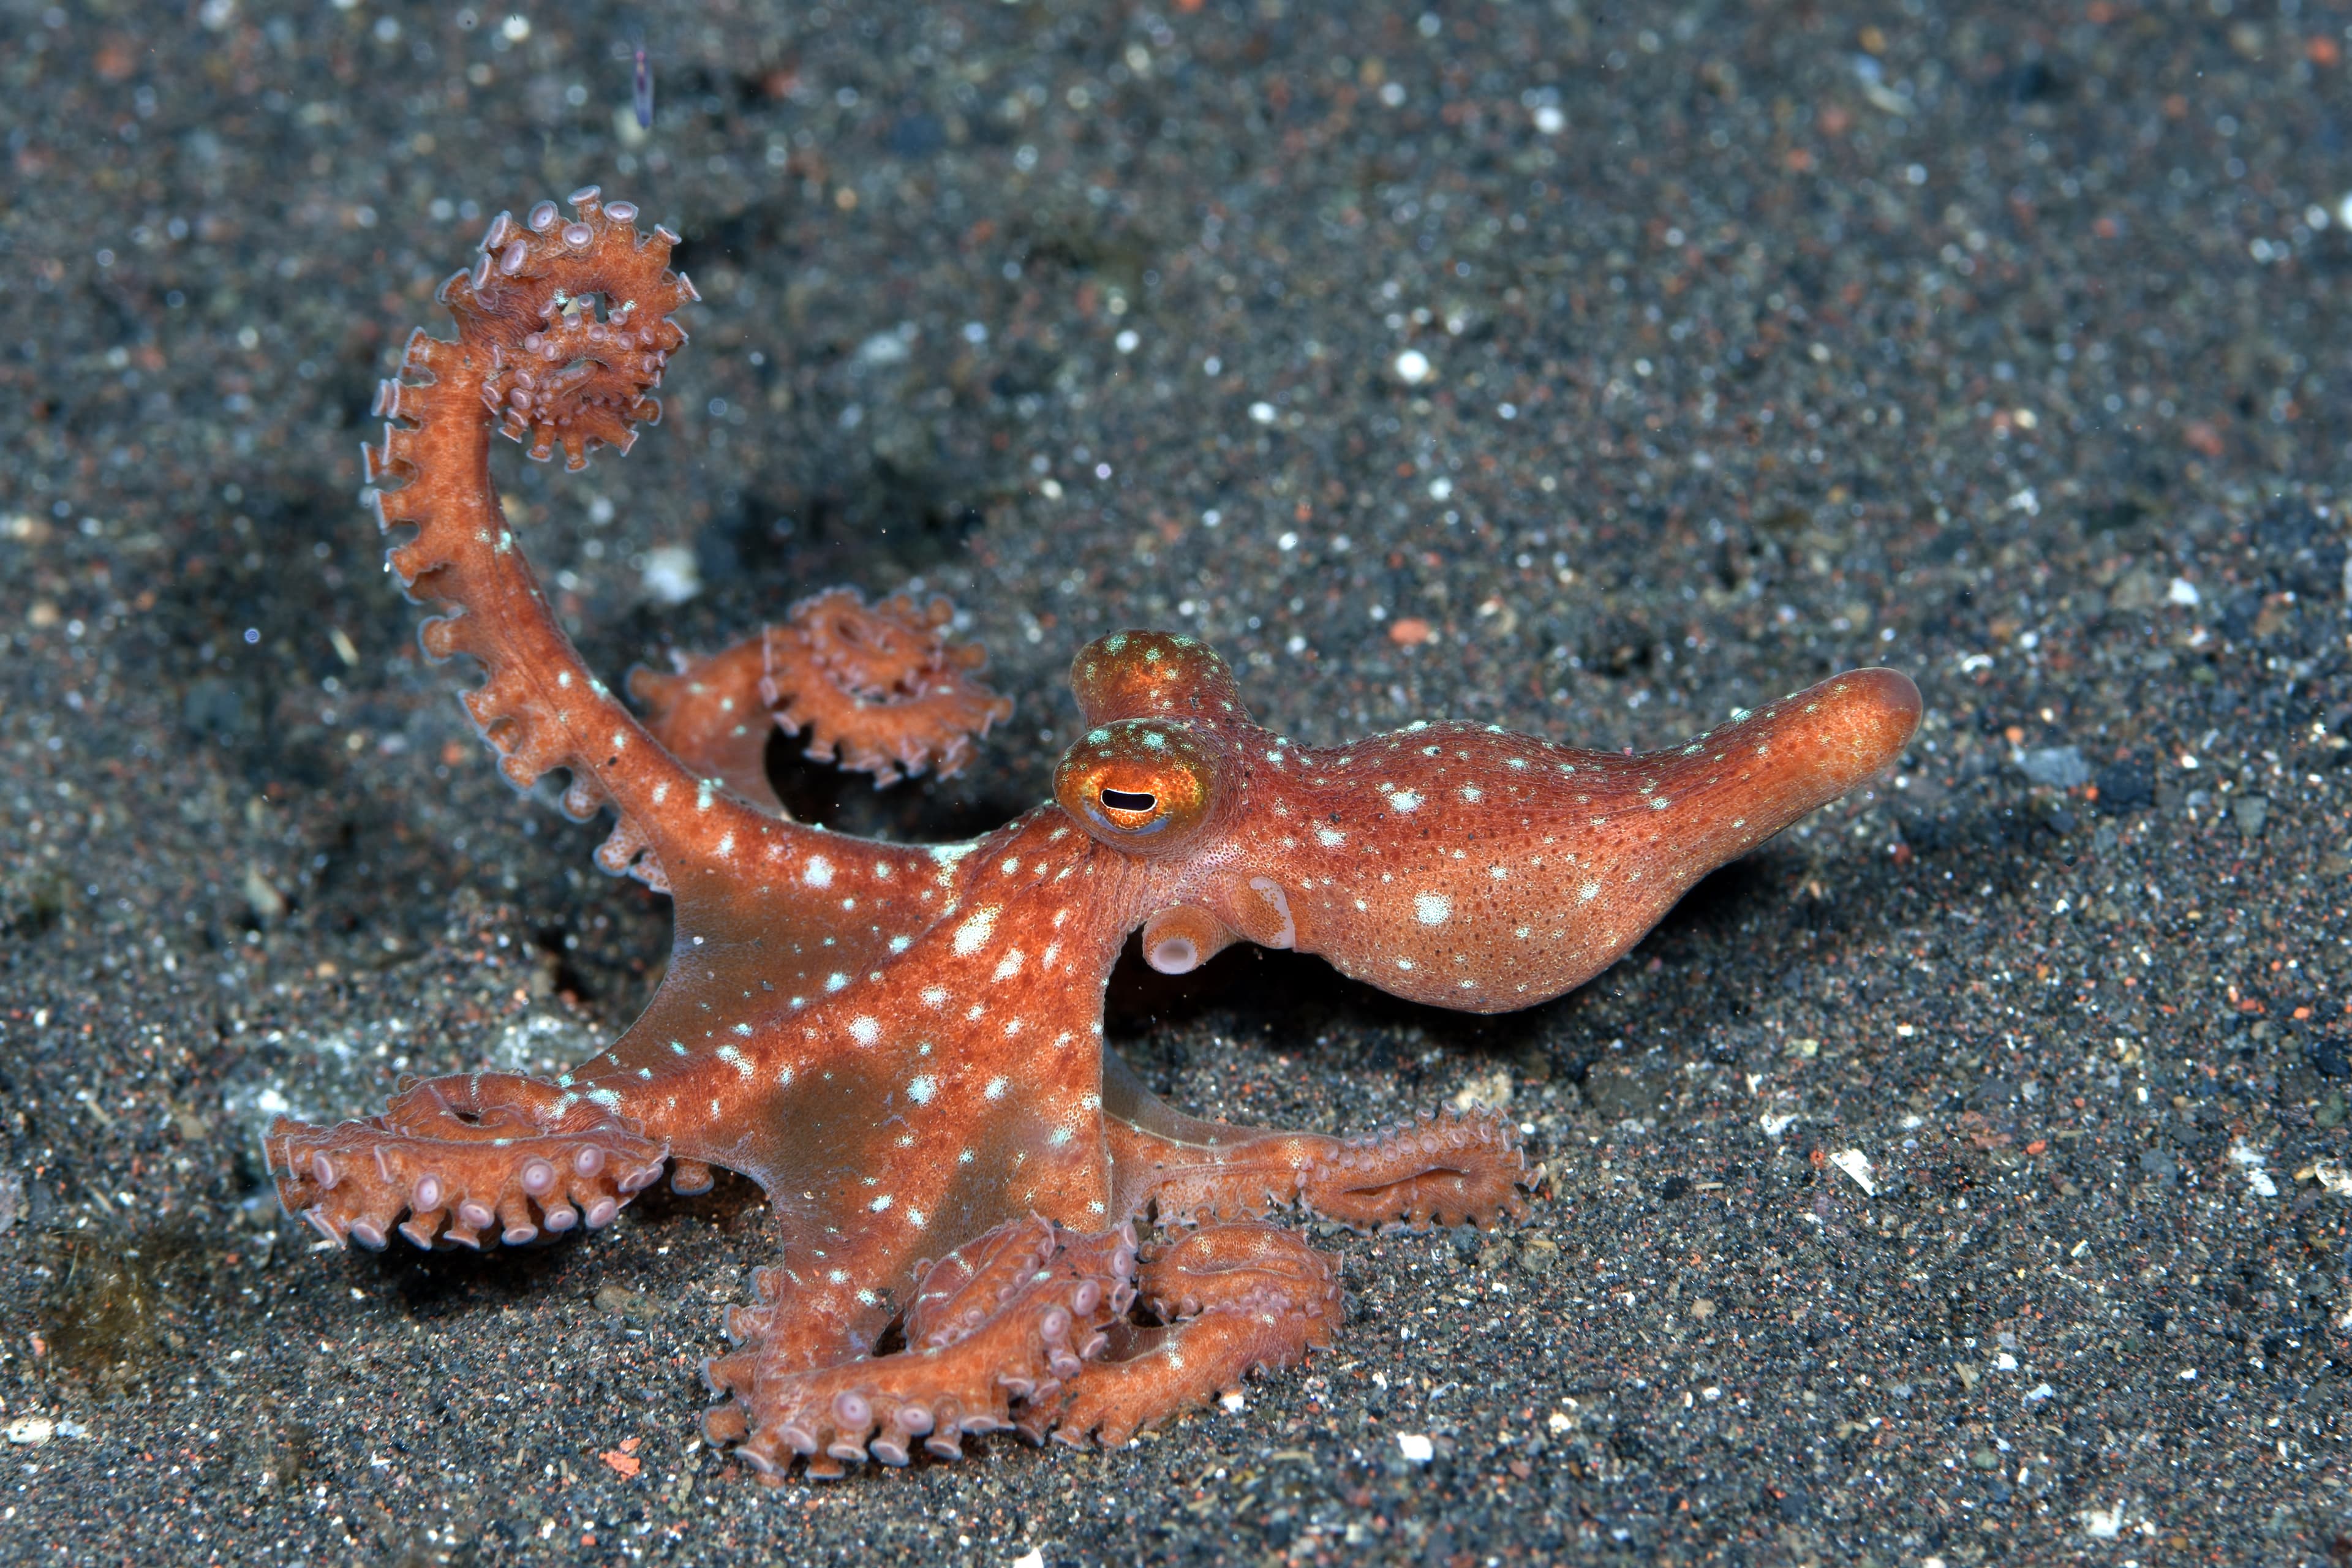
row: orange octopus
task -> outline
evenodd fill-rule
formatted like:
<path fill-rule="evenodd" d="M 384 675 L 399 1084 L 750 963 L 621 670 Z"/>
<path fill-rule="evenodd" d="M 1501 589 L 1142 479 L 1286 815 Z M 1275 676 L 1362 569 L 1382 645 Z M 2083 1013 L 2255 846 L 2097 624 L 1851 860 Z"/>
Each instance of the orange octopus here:
<path fill-rule="evenodd" d="M 1329 749 L 1301 745 L 1253 723 L 1229 667 L 1190 637 L 1117 631 L 1078 651 L 1071 678 L 1089 729 L 1057 766 L 1054 799 L 977 841 L 930 847 L 854 839 L 789 819 L 759 767 L 770 723 L 808 733 L 813 752 L 882 777 L 956 766 L 1008 705 L 975 682 L 979 656 L 945 639 L 945 606 L 821 595 L 776 627 L 672 677 L 637 678 L 641 719 L 588 671 L 552 616 L 505 521 L 487 462 L 494 427 L 577 469 L 597 446 L 628 447 L 682 333 L 670 313 L 696 295 L 666 264 L 677 237 L 591 189 L 491 223 L 478 264 L 443 287 L 457 341 L 415 333 L 379 402 L 388 427 L 366 462 L 393 567 L 415 595 L 452 606 L 421 630 L 430 656 L 470 655 L 487 676 L 463 700 L 518 786 L 564 768 L 571 811 L 618 818 L 597 858 L 672 895 L 674 954 L 651 1005 L 611 1047 L 554 1079 L 477 1072 L 405 1085 L 381 1115 L 325 1128 L 280 1120 L 266 1142 L 282 1202 L 340 1244 L 519 1245 L 603 1225 L 662 1173 L 693 1192 L 720 1165 L 757 1180 L 772 1203 L 782 1254 L 725 1321 L 734 1349 L 709 1361 L 707 1432 L 769 1479 L 959 1453 L 961 1436 L 1003 1428 L 1109 1444 L 1330 1342 L 1342 1303 L 1335 1261 L 1268 1217 L 1300 1210 L 1355 1227 L 1488 1223 L 1523 1211 L 1529 1177 L 1513 1127 L 1491 1115 L 1444 1116 L 1353 1139 L 1202 1121 L 1163 1104 L 1103 1045 L 1102 994 L 1130 931 L 1155 968 L 1182 973 L 1235 940 L 1321 954 L 1348 974 L 1418 1002 L 1496 1012 L 1557 996 L 1623 954 L 1694 881 L 1882 768 L 1908 741 L 1919 711 L 1913 683 L 1886 669 L 1842 675 L 1668 751 L 1633 757 L 1577 750 L 1480 725 L 1434 723 Z"/>

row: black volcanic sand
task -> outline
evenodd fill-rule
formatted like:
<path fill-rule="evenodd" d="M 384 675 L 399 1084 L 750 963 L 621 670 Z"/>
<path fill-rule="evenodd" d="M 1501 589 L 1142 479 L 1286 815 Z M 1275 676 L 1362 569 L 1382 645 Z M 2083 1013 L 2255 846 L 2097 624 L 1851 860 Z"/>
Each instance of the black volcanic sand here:
<path fill-rule="evenodd" d="M 716 5 L 685 10 L 105 5 L 5 7 L 0 412 L 0 1557 L 11 1563 L 1531 1562 L 2330 1563 L 2348 1555 L 2347 806 L 2347 396 L 2348 14 L 2314 5 L 1445 6 Z M 698 1440 L 699 1365 L 771 1246 L 756 1188 L 648 1198 L 594 1239 L 509 1256 L 326 1255 L 277 1208 L 256 1151 L 269 1115 L 365 1113 L 403 1070 L 562 1064 L 627 1023 L 667 951 L 665 902 L 592 869 L 595 833 L 501 785 L 387 579 L 356 498 L 370 392 L 494 213 L 593 182 L 676 227 L 703 295 L 658 432 L 581 477 L 507 462 L 516 521 L 590 658 L 609 674 L 730 637 L 826 584 L 951 594 L 1019 709 L 962 779 L 877 793 L 774 754 L 797 809 L 846 829 L 961 837 L 1038 800 L 1075 723 L 1065 663 L 1107 627 L 1181 627 L 1221 647 L 1269 724 L 1317 743 L 1446 714 L 1607 746 L 1663 744 L 1845 665 L 1888 662 L 1918 679 L 1927 716 L 1899 771 L 1707 881 L 1615 970 L 1564 1000 L 1491 1020 L 1404 1006 L 1296 957 L 1236 951 L 1184 983 L 1127 967 L 1111 987 L 1114 1043 L 1173 1100 L 1219 1116 L 1350 1132 L 1454 1100 L 1508 1101 L 1549 1178 L 1530 1221 L 1493 1233 L 1337 1237 L 1352 1304 L 1337 1349 L 1115 1454 L 980 1440 L 968 1461 L 766 1490 Z M 641 24 L 658 104 L 649 133 L 631 114 L 629 47 Z"/>

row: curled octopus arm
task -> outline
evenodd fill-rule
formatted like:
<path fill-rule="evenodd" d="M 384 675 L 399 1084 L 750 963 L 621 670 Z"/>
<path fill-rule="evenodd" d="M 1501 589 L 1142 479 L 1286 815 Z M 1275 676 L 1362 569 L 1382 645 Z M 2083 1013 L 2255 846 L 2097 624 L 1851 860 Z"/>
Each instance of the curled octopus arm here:
<path fill-rule="evenodd" d="M 387 420 L 382 442 L 363 448 L 372 504 L 385 532 L 400 535 L 388 562 L 414 599 L 446 606 L 420 628 L 422 647 L 436 662 L 464 653 L 480 664 L 485 679 L 461 700 L 513 784 L 526 789 L 559 767 L 572 774 L 565 806 L 578 817 L 610 804 L 620 819 L 599 864 L 680 894 L 730 833 L 757 831 L 758 820 L 678 763 L 588 668 L 554 617 L 507 521 L 488 467 L 491 430 L 523 442 L 541 461 L 560 450 L 575 471 L 604 445 L 625 451 L 661 411 L 651 395 L 686 336 L 670 313 L 697 298 L 690 283 L 666 265 L 676 234 L 639 235 L 632 205 L 604 202 L 593 187 L 573 194 L 571 221 L 542 202 L 520 223 L 506 213 L 492 221 L 475 268 L 446 279 L 437 296 L 458 324 L 457 340 L 445 342 L 420 329 L 410 337 L 398 374 L 381 386 L 376 409 Z M 690 816 L 677 809 L 700 796 L 707 805 Z"/>
<path fill-rule="evenodd" d="M 394 542 L 388 563 L 414 599 L 444 606 L 419 632 L 429 658 L 473 657 L 484 679 L 461 700 L 511 784 L 525 789 L 556 768 L 571 773 L 564 806 L 578 820 L 611 805 L 617 821 L 596 854 L 599 865 L 673 895 L 676 944 L 661 988 L 631 1031 L 583 1073 L 671 1064 L 685 1039 L 704 1040 L 720 1005 L 740 1010 L 780 987 L 810 989 L 885 951 L 893 934 L 919 930 L 949 898 L 925 852 L 830 836 L 730 792 L 725 739 L 686 724 L 643 724 L 589 669 L 553 616 L 503 511 L 488 461 L 493 429 L 577 470 L 605 445 L 625 451 L 660 410 L 651 395 L 685 337 L 670 313 L 697 296 L 667 262 L 677 235 L 637 232 L 635 209 L 589 188 L 573 194 L 569 221 L 550 203 L 492 221 L 474 268 L 447 279 L 438 295 L 458 325 L 455 342 L 416 331 L 378 398 L 383 437 L 364 448 L 371 506 Z M 382 1116 L 321 1128 L 280 1119 L 264 1151 L 285 1204 L 336 1239 L 381 1246 L 394 1230 L 423 1247 L 517 1241 L 602 1224 L 662 1168 L 674 1142 L 709 1142 L 691 1112 L 712 1097 L 668 1097 L 627 1115 L 565 1076 L 551 1083 L 505 1073 L 442 1079 L 402 1093 Z M 965 679 L 982 728 L 1003 706 L 967 679 L 980 655 L 944 641 L 938 610 L 869 612 L 904 628 L 922 665 Z M 688 1191 L 709 1184 L 702 1163 L 680 1159 L 672 1179 Z M 803 660 L 806 689 L 835 679 L 834 668 Z"/>
<path fill-rule="evenodd" d="M 763 752 L 771 728 L 806 737 L 809 758 L 874 775 L 877 787 L 930 770 L 950 777 L 969 762 L 974 742 L 1011 713 L 1013 705 L 974 679 L 986 659 L 982 648 L 950 641 L 944 631 L 954 612 L 944 597 L 919 604 L 903 593 L 868 605 L 855 589 L 835 588 L 793 605 L 785 620 L 711 656 L 684 661 L 673 675 L 640 668 L 630 676 L 630 693 L 645 705 L 653 731 L 680 757 L 703 759 L 738 796 L 782 816 L 784 811 L 766 775 Z"/>

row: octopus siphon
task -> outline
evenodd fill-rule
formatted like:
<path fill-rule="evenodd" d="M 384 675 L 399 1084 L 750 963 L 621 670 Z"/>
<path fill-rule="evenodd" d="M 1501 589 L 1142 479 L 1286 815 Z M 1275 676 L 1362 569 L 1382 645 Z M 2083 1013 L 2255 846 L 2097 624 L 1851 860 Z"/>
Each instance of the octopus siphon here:
<path fill-rule="evenodd" d="M 516 786 L 563 769 L 571 815 L 614 814 L 597 861 L 672 898 L 674 952 L 645 1013 L 606 1049 L 552 1079 L 487 1071 L 405 1082 L 380 1115 L 325 1127 L 280 1119 L 265 1145 L 283 1204 L 339 1245 L 523 1246 L 603 1226 L 660 1176 L 693 1193 L 722 1167 L 757 1181 L 772 1206 L 780 1253 L 724 1321 L 730 1349 L 707 1362 L 706 1433 L 768 1480 L 959 1454 L 964 1436 L 1003 1429 L 1110 1445 L 1329 1343 L 1343 1313 L 1337 1262 L 1280 1220 L 1303 1214 L 1359 1229 L 1490 1223 L 1523 1213 L 1531 1179 L 1514 1126 L 1490 1113 L 1444 1114 L 1355 1138 L 1259 1129 L 1196 1119 L 1158 1099 L 1104 1044 L 1104 988 L 1131 934 L 1154 969 L 1181 974 L 1235 942 L 1320 955 L 1347 975 L 1415 1002 L 1493 1013 L 1557 997 L 1624 954 L 1695 881 L 1887 765 L 1911 737 L 1920 708 L 1913 683 L 1884 668 L 1844 673 L 1662 752 L 1606 754 L 1473 723 L 1431 723 L 1333 747 L 1304 746 L 1254 722 L 1230 667 L 1192 637 L 1118 630 L 1079 649 L 1070 677 L 1087 729 L 1056 766 L 1053 799 L 976 841 L 929 847 L 858 839 L 791 819 L 760 762 L 773 728 L 805 736 L 811 754 L 887 779 L 958 767 L 1010 705 L 979 682 L 980 653 L 951 639 L 944 603 L 823 593 L 756 636 L 669 675 L 636 675 L 635 710 L 590 673 L 552 615 L 507 522 L 488 465 L 493 430 L 576 469 L 659 416 L 651 394 L 686 337 L 672 314 L 697 296 L 667 262 L 678 237 L 592 188 L 491 222 L 477 263 L 442 286 L 457 340 L 416 332 L 378 400 L 385 434 L 365 451 L 371 500 L 411 595 L 446 606 L 420 633 L 431 658 L 469 656 L 485 674 L 462 700 Z"/>

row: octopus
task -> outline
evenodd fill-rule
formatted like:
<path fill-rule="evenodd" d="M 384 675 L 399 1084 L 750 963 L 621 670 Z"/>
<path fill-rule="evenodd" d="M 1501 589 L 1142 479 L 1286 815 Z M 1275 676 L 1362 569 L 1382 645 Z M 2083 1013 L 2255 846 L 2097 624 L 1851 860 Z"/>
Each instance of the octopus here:
<path fill-rule="evenodd" d="M 610 1047 L 552 1079 L 488 1070 L 405 1081 L 379 1114 L 324 1127 L 280 1118 L 265 1145 L 281 1202 L 337 1244 L 519 1247 L 602 1227 L 658 1178 L 692 1194 L 722 1168 L 756 1181 L 772 1206 L 779 1252 L 723 1323 L 731 1348 L 708 1361 L 705 1432 L 766 1480 L 960 1455 L 965 1436 L 1001 1430 L 1108 1446 L 1330 1344 L 1343 1316 L 1338 1264 L 1283 1222 L 1305 1214 L 1356 1229 L 1493 1224 L 1523 1215 L 1535 1183 L 1514 1126 L 1492 1112 L 1445 1113 L 1350 1138 L 1204 1121 L 1163 1102 L 1104 1043 L 1104 989 L 1131 935 L 1152 968 L 1181 975 L 1237 942 L 1319 955 L 1350 977 L 1415 1002 L 1486 1013 L 1557 997 L 1623 955 L 1696 880 L 1885 767 L 1913 734 L 1919 694 L 1894 670 L 1846 672 L 1660 752 L 1601 753 L 1477 723 L 1433 722 L 1332 747 L 1302 744 L 1254 721 L 1231 668 L 1199 639 L 1161 631 L 1114 630 L 1078 649 L 1069 674 L 1086 728 L 1055 769 L 1053 798 L 980 839 L 929 847 L 856 838 L 790 818 L 761 770 L 773 727 L 877 781 L 959 766 L 1009 705 L 979 682 L 980 653 L 951 639 L 944 603 L 823 593 L 733 648 L 632 681 L 635 709 L 588 670 L 548 606 L 505 517 L 488 462 L 494 430 L 575 469 L 647 424 L 693 286 L 667 264 L 678 237 L 592 188 L 491 222 L 476 264 L 442 286 L 457 340 L 416 331 L 378 399 L 385 434 L 365 450 L 370 500 L 411 595 L 446 606 L 420 630 L 428 657 L 469 656 L 484 674 L 462 702 L 517 787 L 563 769 L 572 816 L 614 815 L 597 861 L 670 896 L 674 946 L 656 994 Z"/>

